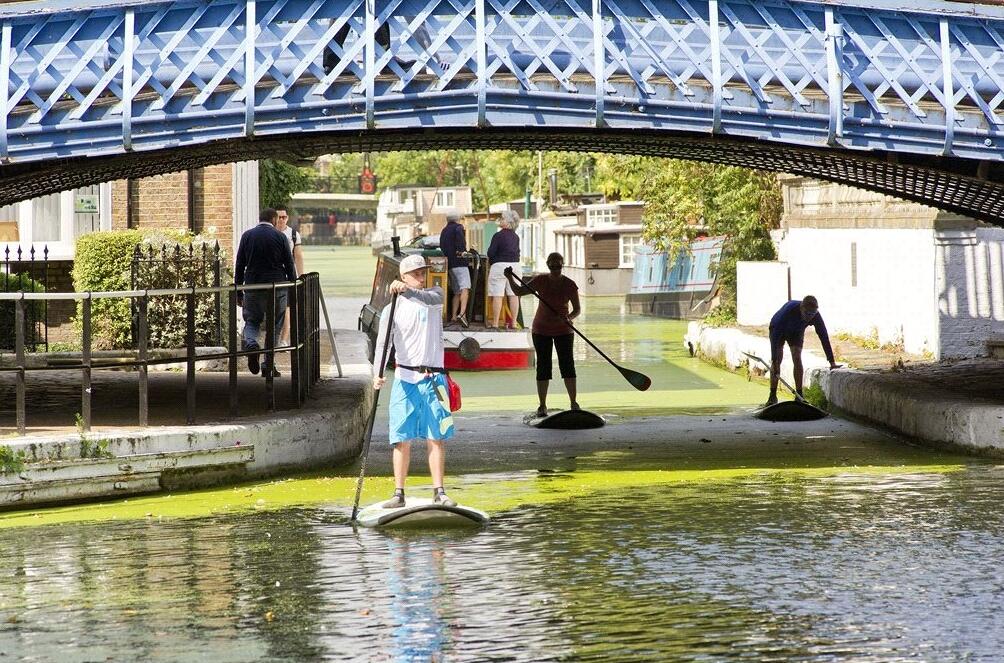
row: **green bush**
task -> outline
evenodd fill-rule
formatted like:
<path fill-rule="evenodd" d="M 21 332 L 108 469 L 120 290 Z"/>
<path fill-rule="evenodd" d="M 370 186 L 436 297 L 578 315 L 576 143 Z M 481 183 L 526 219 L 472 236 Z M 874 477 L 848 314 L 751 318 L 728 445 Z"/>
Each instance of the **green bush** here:
<path fill-rule="evenodd" d="M 201 257 L 202 245 L 215 243 L 215 239 L 178 232 L 156 233 L 131 230 L 89 233 L 78 240 L 73 275 L 75 291 L 115 291 L 132 289 L 132 258 L 138 248 L 147 256 L 151 248 L 156 256 L 161 256 L 161 247 L 167 247 L 167 256 L 175 256 L 174 246 L 180 245 L 182 257 L 188 256 L 190 247 Z M 132 301 L 125 298 L 92 300 L 92 341 L 95 348 L 116 349 L 135 347 L 132 329 Z M 177 264 L 158 261 L 140 263 L 136 276 L 135 288 L 140 290 L 212 286 L 214 278 L 211 261 L 190 263 L 184 260 Z M 150 298 L 148 310 L 149 347 L 162 348 L 177 348 L 185 345 L 186 296 L 160 296 Z M 215 342 L 215 297 L 211 294 L 198 296 L 196 303 L 196 342 L 203 345 Z M 222 271 L 221 284 L 229 282 L 226 256 L 221 252 Z M 78 304 L 77 328 L 82 331 L 82 320 Z"/>
<path fill-rule="evenodd" d="M 8 300 L 0 300 L 0 347 L 12 350 L 15 346 L 15 340 L 16 302 Z M 7 292 L 45 292 L 44 284 L 30 278 L 27 274 L 17 273 L 15 274 L 0 274 L 0 290 Z M 25 341 L 30 343 L 32 336 L 29 326 L 43 319 L 44 302 L 36 300 L 25 300 Z"/>

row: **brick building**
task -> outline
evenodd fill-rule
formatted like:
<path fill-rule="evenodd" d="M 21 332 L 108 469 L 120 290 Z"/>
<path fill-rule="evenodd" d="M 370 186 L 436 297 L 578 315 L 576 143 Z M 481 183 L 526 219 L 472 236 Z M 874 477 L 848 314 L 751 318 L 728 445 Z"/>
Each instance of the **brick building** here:
<path fill-rule="evenodd" d="M 86 234 L 99 231 L 128 228 L 185 230 L 216 237 L 229 259 L 233 261 L 233 249 L 242 232 L 258 222 L 258 169 L 256 161 L 206 167 L 141 179 L 119 180 L 49 195 L 0 208 L 0 269 L 20 270 L 34 248 L 37 262 L 47 256 L 46 280 L 48 291 L 73 291 L 72 270 L 76 239 Z M 73 303 L 52 304 L 49 311 L 50 328 L 64 325 L 73 314 Z M 23 264 L 15 266 L 19 248 Z"/>

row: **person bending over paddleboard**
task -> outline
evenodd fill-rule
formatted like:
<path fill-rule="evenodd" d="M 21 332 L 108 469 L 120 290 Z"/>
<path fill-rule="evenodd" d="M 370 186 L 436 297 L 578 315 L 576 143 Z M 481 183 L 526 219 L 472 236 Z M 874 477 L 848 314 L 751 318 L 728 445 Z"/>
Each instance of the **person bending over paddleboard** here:
<path fill-rule="evenodd" d="M 389 437 L 393 450 L 393 467 L 396 487 L 393 497 L 382 505 L 386 508 L 405 507 L 404 489 L 409 469 L 411 440 L 427 439 L 428 460 L 433 486 L 433 502 L 447 506 L 457 506 L 444 491 L 445 457 L 444 441 L 454 435 L 453 419 L 448 407 L 440 401 L 436 388 L 447 394 L 445 377 L 443 373 L 444 359 L 442 318 L 444 294 L 440 287 L 425 288 L 427 265 L 421 255 L 408 255 L 401 261 L 399 269 L 402 278 L 391 283 L 389 292 L 399 295 L 394 317 L 391 341 L 396 357 L 395 379 L 389 402 Z M 390 304 L 382 312 L 375 357 L 382 357 L 390 316 Z M 386 379 L 379 377 L 379 366 L 374 366 L 373 388 L 381 389 Z"/>
<path fill-rule="evenodd" d="M 555 252 L 548 255 L 546 263 L 550 273 L 535 276 L 527 282 L 529 288 L 517 283 L 511 269 L 506 269 L 504 273 L 517 297 L 529 294 L 532 288 L 550 307 L 542 303 L 538 306 L 532 325 L 532 338 L 536 355 L 536 375 L 539 404 L 537 412 L 539 416 L 547 416 L 546 401 L 549 383 L 552 378 L 552 346 L 557 351 L 560 375 L 563 379 L 569 397 L 571 409 L 578 410 L 579 406 L 576 400 L 576 375 L 573 356 L 574 333 L 568 323 L 580 315 L 580 302 L 576 283 L 561 273 L 564 261 L 561 254 Z"/>
<path fill-rule="evenodd" d="M 797 396 L 803 397 L 803 367 L 801 358 L 805 329 L 810 325 L 814 327 L 831 369 L 837 368 L 841 365 L 835 363 L 834 356 L 824 321 L 818 311 L 818 301 L 814 296 L 809 295 L 801 300 L 792 300 L 783 305 L 772 317 L 769 327 L 769 336 L 771 347 L 771 362 L 770 393 L 765 405 L 769 406 L 778 402 L 777 391 L 781 364 L 783 359 L 784 344 L 788 343 L 792 356 L 794 378 Z"/>

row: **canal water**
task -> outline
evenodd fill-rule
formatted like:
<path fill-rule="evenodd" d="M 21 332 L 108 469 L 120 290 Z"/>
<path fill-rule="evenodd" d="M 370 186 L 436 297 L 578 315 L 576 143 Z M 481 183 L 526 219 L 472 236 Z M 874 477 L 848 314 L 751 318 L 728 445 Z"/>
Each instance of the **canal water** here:
<path fill-rule="evenodd" d="M 682 347 L 679 323 L 624 317 L 617 299 L 588 299 L 581 327 L 622 364 L 652 375 L 654 387 L 643 395 L 629 390 L 616 372 L 579 347 L 582 404 L 608 415 L 612 423 L 589 438 L 521 432 L 520 414 L 535 405 L 528 373 L 461 375 L 465 403 L 448 467 L 453 495 L 492 514 L 486 530 L 388 533 L 351 527 L 348 520 L 357 468 L 229 488 L 0 516 L 0 661 L 699 661 L 738 660 L 769 661 L 998 661 L 1004 638 L 1004 510 L 1004 469 L 991 462 L 925 450 L 866 427 L 837 419 L 780 428 L 752 419 L 745 410 L 765 397 L 765 387 L 691 359 Z M 364 504 L 380 498 L 391 488 L 386 450 L 377 433 Z M 411 486 L 428 488 L 422 454 L 415 453 Z"/>

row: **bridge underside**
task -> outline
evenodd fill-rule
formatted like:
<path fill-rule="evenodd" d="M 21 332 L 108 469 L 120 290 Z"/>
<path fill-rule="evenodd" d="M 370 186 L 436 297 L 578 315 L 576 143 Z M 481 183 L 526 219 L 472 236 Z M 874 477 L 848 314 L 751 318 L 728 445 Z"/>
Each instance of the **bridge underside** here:
<path fill-rule="evenodd" d="M 311 133 L 263 139 L 238 139 L 155 151 L 131 153 L 109 157 L 73 159 L 0 167 L 0 205 L 90 184 L 125 178 L 139 178 L 222 163 L 265 158 L 306 159 L 324 154 L 371 151 L 457 149 L 563 150 L 676 158 L 783 172 L 838 182 L 936 207 L 998 225 L 1004 225 L 1004 164 L 891 154 L 794 147 L 758 141 L 694 135 L 672 135 L 659 131 L 544 130 L 529 128 L 518 130 L 427 129 L 423 130 Z"/>

